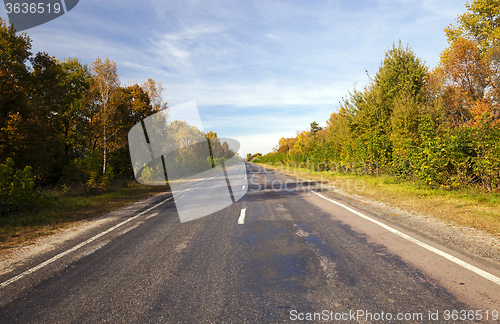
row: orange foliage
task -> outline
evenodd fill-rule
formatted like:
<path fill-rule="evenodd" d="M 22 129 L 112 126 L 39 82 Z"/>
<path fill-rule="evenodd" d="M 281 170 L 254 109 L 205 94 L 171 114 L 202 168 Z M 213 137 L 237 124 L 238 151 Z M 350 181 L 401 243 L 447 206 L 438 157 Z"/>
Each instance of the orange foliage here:
<path fill-rule="evenodd" d="M 483 109 L 488 104 L 485 98 L 485 90 L 488 86 L 489 74 L 488 64 L 486 60 L 482 59 L 479 46 L 476 42 L 463 38 L 457 38 L 441 55 L 441 60 L 439 71 L 443 78 L 445 83 L 444 96 L 443 95 L 444 112 L 449 124 L 453 126 L 457 126 L 468 124 L 475 116 L 471 109 L 479 110 Z"/>
<path fill-rule="evenodd" d="M 500 120 L 495 118 L 495 112 L 491 103 L 487 99 L 483 100 L 480 99 L 475 102 L 471 108 L 472 119 L 467 123 L 469 126 L 476 127 L 480 126 L 484 124 L 493 118 L 492 126 L 500 126 Z"/>
<path fill-rule="evenodd" d="M 279 141 L 278 150 L 279 153 L 286 153 L 294 147 L 296 142 L 297 142 L 297 138 L 286 138 L 282 137 Z"/>

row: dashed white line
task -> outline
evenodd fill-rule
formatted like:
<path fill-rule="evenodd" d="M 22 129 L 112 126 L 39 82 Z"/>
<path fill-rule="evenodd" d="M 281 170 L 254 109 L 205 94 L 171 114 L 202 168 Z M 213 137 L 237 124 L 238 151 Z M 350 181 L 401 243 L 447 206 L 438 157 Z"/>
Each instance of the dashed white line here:
<path fill-rule="evenodd" d="M 146 217 L 145 220 L 147 220 L 158 215 L 160 213 L 157 212 L 155 213 L 154 213 Z"/>
<path fill-rule="evenodd" d="M 134 225 L 128 228 L 127 228 L 118 234 L 116 235 L 121 236 L 136 228 L 140 225 L 144 223 L 145 222 L 139 222 Z"/>
<path fill-rule="evenodd" d="M 26 271 L 4 282 L 0 283 L 0 287 L 5 287 L 10 284 L 48 265 L 70 253 L 77 250 L 86 245 L 105 235 L 122 226 L 137 218 L 155 208 L 172 199 L 174 197 L 171 197 L 142 212 L 135 216 L 128 219 L 89 239 L 77 245 L 70 249 L 65 251 Z"/>
<path fill-rule="evenodd" d="M 440 250 L 422 242 L 391 227 L 383 223 L 361 213 L 353 209 L 333 200 L 328 198 L 321 194 L 314 191 L 311 192 L 330 202 L 340 206 L 349 211 L 369 221 L 374 223 L 395 234 L 411 242 L 420 246 L 445 258 L 450 261 L 455 263 L 471 271 L 496 284 L 500 285 L 500 278 L 493 275 L 468 263 Z"/>
<path fill-rule="evenodd" d="M 103 247 L 109 243 L 109 241 L 106 241 L 102 243 L 95 247 L 91 250 L 84 253 L 83 255 L 86 256 L 91 254 L 95 252 Z"/>
<path fill-rule="evenodd" d="M 245 209 L 241 209 L 240 215 L 238 219 L 238 224 L 244 224 L 245 215 L 246 211 L 246 207 Z"/>

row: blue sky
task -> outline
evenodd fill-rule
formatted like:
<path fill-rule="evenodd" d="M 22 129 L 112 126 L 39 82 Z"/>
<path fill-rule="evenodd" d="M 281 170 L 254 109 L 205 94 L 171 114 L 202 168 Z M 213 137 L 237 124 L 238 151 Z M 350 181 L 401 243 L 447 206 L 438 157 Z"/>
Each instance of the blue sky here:
<path fill-rule="evenodd" d="M 294 137 L 297 130 L 307 130 L 312 120 L 324 125 L 331 113 L 339 110 L 339 101 L 355 86 L 360 87 L 368 81 L 366 70 L 373 76 L 376 72 L 386 50 L 399 40 L 408 45 L 431 67 L 437 64 L 440 52 L 447 46 L 443 28 L 454 22 L 457 15 L 465 12 L 465 0 L 341 1 L 232 1 L 88 0 L 82 0 L 74 9 L 58 19 L 26 31 L 33 41 L 33 52 L 44 51 L 58 58 L 77 57 L 88 65 L 98 57 L 111 59 L 117 62 L 121 83 L 141 83 L 150 78 L 162 83 L 166 89 L 163 96 L 170 106 L 193 100 L 197 103 L 205 130 L 214 130 L 222 137 L 234 138 L 241 143 L 240 154 L 271 151 L 281 137 Z M 2 5 L 0 16 L 7 20 L 7 15 Z"/>

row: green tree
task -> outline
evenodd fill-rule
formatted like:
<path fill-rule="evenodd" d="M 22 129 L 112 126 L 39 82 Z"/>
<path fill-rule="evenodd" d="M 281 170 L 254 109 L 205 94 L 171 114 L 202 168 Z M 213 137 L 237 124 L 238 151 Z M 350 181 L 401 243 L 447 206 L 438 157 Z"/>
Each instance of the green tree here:
<path fill-rule="evenodd" d="M 419 107 L 426 101 L 422 91 L 428 69 L 409 47 L 404 48 L 400 41 L 397 47 L 395 43 L 386 53 L 377 73 L 362 90 L 354 90 L 341 104 L 341 113 L 337 119 L 330 124 L 332 131 L 328 132 L 327 138 L 341 154 L 344 161 L 349 159 L 353 162 L 378 163 L 382 166 L 391 167 L 393 151 L 399 154 L 406 140 L 400 136 L 410 136 L 410 130 L 414 134 L 417 128 Z M 332 133 L 339 134 L 334 129 L 340 130 L 340 126 L 347 124 L 352 139 L 344 143 L 334 140 Z M 393 141 L 397 142 L 398 148 L 393 150 Z"/>
<path fill-rule="evenodd" d="M 65 74 L 63 82 L 65 90 L 65 95 L 62 109 L 59 114 L 59 119 L 61 124 L 64 141 L 64 153 L 67 159 L 70 159 L 83 156 L 87 150 L 91 149 L 88 145 L 89 142 L 90 122 L 93 119 L 91 115 L 92 111 L 88 108 L 88 96 L 92 79 L 88 66 L 83 64 L 76 58 L 67 58 L 69 59 L 59 61 Z"/>
<path fill-rule="evenodd" d="M 310 125 L 310 132 L 312 136 L 316 135 L 317 133 L 318 132 L 322 130 L 322 129 L 316 121 L 313 121 Z"/>
<path fill-rule="evenodd" d="M 27 101 L 28 103 L 29 69 L 27 64 L 31 53 L 31 39 L 25 34 L 16 34 L 12 25 L 8 25 L 4 19 L 0 18 L 0 161 L 4 160 L 8 157 L 12 157 L 12 144 L 10 141 L 13 128 L 20 120 L 25 119 L 28 112 Z"/>
<path fill-rule="evenodd" d="M 22 154 L 27 164 L 33 166 L 36 174 L 40 176 L 43 183 L 53 183 L 57 181 L 60 176 L 65 163 L 67 163 L 64 158 L 64 140 L 61 119 L 61 114 L 63 113 L 66 94 L 64 83 L 66 75 L 58 61 L 52 56 L 46 53 L 38 53 L 30 59 L 32 67 L 31 69 L 30 86 L 29 117 L 23 126 L 32 130 L 28 136 L 29 140 L 26 144 L 26 151 Z M 37 136 L 33 136 L 33 131 L 36 131 Z"/>
<path fill-rule="evenodd" d="M 360 91 L 354 90 L 341 104 L 341 108 L 345 111 L 345 115 L 349 121 L 351 129 L 354 133 L 361 134 L 368 132 L 377 132 L 381 134 L 389 135 L 391 131 L 391 124 L 390 120 L 393 112 L 395 101 L 402 96 L 409 96 L 418 101 L 423 101 L 421 93 L 427 71 L 427 67 L 423 63 L 408 46 L 404 49 L 400 41 L 397 47 L 394 43 L 392 48 L 387 51 L 380 67 L 374 78 L 369 81 L 371 82 Z"/>
<path fill-rule="evenodd" d="M 34 190 L 35 186 L 35 179 L 33 175 L 31 167 L 27 166 L 23 170 L 15 168 L 15 163 L 11 158 L 7 158 L 4 164 L 0 164 L 0 216 L 14 212 L 35 209 L 41 202 L 38 195 Z"/>

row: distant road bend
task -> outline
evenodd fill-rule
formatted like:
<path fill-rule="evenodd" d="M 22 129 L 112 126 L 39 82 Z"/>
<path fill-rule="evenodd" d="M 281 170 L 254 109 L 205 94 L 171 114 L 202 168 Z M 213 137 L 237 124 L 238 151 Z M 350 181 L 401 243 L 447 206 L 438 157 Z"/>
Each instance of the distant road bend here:
<path fill-rule="evenodd" d="M 494 317 L 500 310 L 500 269 L 460 253 L 404 228 L 381 219 L 367 206 L 318 188 L 309 191 L 307 184 L 247 163 L 248 193 L 234 204 L 209 216 L 183 223 L 179 219 L 171 194 L 166 193 L 144 202 L 133 214 L 125 208 L 122 215 L 105 227 L 96 228 L 0 276 L 0 323 L 239 323 L 330 322 L 355 323 L 447 323 L 446 316 L 456 316 L 456 322 L 465 323 L 481 322 L 495 323 Z M 204 191 L 189 190 L 185 195 L 206 194 L 211 189 L 201 185 Z"/>

